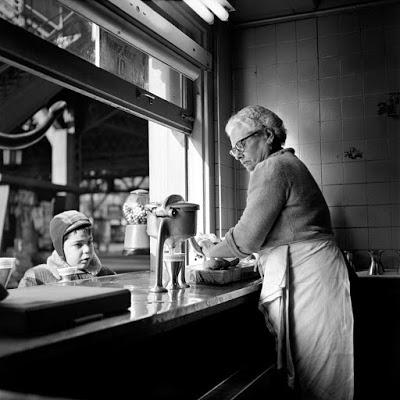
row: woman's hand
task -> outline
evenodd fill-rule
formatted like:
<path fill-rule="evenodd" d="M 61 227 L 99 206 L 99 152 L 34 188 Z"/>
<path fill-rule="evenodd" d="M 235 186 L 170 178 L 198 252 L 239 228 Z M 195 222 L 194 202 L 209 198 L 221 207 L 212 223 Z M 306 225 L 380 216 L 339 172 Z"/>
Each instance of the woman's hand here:
<path fill-rule="evenodd" d="M 206 257 L 210 257 L 209 252 L 210 249 L 216 245 L 209 239 L 200 239 L 199 241 L 198 239 L 198 244 L 199 244 L 203 253 Z"/>

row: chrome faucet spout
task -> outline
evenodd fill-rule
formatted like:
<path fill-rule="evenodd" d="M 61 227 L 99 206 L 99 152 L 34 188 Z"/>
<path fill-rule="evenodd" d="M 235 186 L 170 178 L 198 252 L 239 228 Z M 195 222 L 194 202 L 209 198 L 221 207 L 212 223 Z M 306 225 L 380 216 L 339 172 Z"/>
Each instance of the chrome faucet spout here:
<path fill-rule="evenodd" d="M 368 252 L 370 255 L 371 259 L 371 263 L 370 265 L 368 274 L 371 276 L 378 275 L 383 275 L 385 271 L 383 265 L 381 261 L 382 253 L 383 255 L 383 250 L 369 250 Z"/>

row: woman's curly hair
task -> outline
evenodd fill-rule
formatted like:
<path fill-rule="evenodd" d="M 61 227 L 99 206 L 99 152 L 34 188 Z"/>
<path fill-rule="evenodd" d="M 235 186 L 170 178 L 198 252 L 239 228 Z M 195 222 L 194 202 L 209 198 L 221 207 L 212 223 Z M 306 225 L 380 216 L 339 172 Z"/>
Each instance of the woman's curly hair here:
<path fill-rule="evenodd" d="M 228 120 L 226 129 L 228 130 L 228 126 L 237 124 L 239 122 L 246 125 L 255 130 L 266 128 L 274 133 L 274 140 L 276 144 L 283 145 L 286 140 L 286 129 L 284 126 L 283 122 L 279 116 L 270 110 L 260 105 L 251 105 L 241 109 Z"/>

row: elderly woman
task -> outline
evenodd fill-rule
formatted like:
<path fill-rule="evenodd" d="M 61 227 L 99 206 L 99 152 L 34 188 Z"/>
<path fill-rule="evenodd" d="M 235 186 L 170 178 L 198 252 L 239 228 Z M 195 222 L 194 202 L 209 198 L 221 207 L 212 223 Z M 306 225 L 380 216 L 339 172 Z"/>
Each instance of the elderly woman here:
<path fill-rule="evenodd" d="M 282 148 L 286 138 L 286 130 L 281 119 L 273 112 L 261 106 L 247 106 L 230 118 L 226 126 L 226 131 L 233 147 L 230 152 L 250 173 L 246 207 L 238 223 L 229 230 L 222 242 L 214 244 L 206 240 L 201 243 L 204 253 L 210 257 L 245 257 L 252 253 L 259 252 L 259 268 L 263 275 L 263 283 L 260 299 L 260 310 L 264 313 L 268 327 L 275 336 L 277 345 L 277 367 L 287 373 L 288 384 L 300 398 L 308 400 L 319 399 L 339 400 L 352 399 L 354 390 L 353 355 L 353 318 L 348 274 L 342 253 L 335 243 L 331 226 L 329 210 L 320 190 L 307 168 L 295 155 L 292 148 Z"/>

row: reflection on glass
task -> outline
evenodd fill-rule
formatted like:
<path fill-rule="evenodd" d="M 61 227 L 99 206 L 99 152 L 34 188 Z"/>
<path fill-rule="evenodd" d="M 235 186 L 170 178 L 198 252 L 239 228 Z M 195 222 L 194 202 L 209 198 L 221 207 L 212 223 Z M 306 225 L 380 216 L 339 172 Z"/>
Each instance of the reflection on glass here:
<path fill-rule="evenodd" d="M 63 6 L 54 0 L 36 0 L 13 2 L 0 0 L 0 17 L 14 24 L 19 26 L 105 70 L 114 74 L 129 82 L 134 84 L 182 108 L 184 102 L 182 94 L 182 88 L 191 83 L 186 77 L 162 62 L 141 51 L 95 24 Z M 152 78 L 157 81 L 152 83 Z"/>

